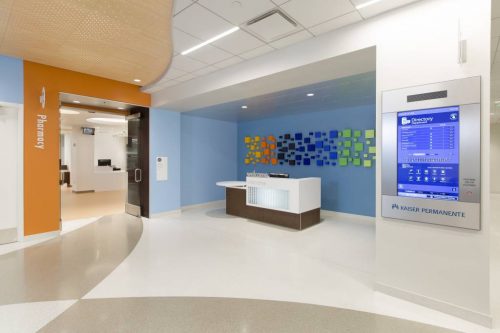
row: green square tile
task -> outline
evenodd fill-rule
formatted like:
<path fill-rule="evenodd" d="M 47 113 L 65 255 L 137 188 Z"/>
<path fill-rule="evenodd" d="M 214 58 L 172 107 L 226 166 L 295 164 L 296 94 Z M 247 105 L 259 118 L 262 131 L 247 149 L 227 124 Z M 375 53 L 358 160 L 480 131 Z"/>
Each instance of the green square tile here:
<path fill-rule="evenodd" d="M 369 145 L 371 144 L 371 140 L 366 140 L 366 144 Z"/>
<path fill-rule="evenodd" d="M 338 146 L 342 146 L 343 144 L 342 140 L 341 142 L 340 140 L 338 143 Z"/>
<path fill-rule="evenodd" d="M 348 162 L 347 158 L 340 158 L 339 161 L 339 166 L 347 166 Z"/>
<path fill-rule="evenodd" d="M 345 137 L 351 137 L 352 134 L 352 130 L 350 129 L 344 129 L 342 132 L 342 136 Z"/>
<path fill-rule="evenodd" d="M 376 156 L 374 156 L 376 155 L 372 156 L 372 160 L 376 160 Z"/>
<path fill-rule="evenodd" d="M 366 168 L 371 168 L 372 166 L 372 161 L 370 160 L 364 160 L 363 162 L 363 166 Z"/>
<path fill-rule="evenodd" d="M 350 141 L 345 141 L 344 143 L 344 147 L 350 148 L 352 146 L 352 142 Z"/>
<path fill-rule="evenodd" d="M 369 129 L 371 130 L 365 130 L 365 138 L 370 139 L 375 137 L 375 130 L 373 129 Z"/>
<path fill-rule="evenodd" d="M 361 142 L 357 143 L 355 143 L 354 148 L 354 150 L 360 152 L 364 150 L 364 144 Z"/>
<path fill-rule="evenodd" d="M 359 157 L 361 155 L 357 152 L 356 152 L 352 155 L 355 157 Z"/>
<path fill-rule="evenodd" d="M 362 165 L 361 164 L 361 159 L 359 158 L 355 158 L 353 161 L 353 165 L 358 166 Z"/>
<path fill-rule="evenodd" d="M 363 156 L 364 158 L 368 158 L 368 154 L 364 154 Z"/>
<path fill-rule="evenodd" d="M 354 142 L 358 142 L 358 138 L 353 138 L 352 141 Z"/>
<path fill-rule="evenodd" d="M 376 147 L 374 146 L 370 146 L 368 152 L 371 154 L 376 154 Z"/>
<path fill-rule="evenodd" d="M 355 130 L 353 134 L 354 137 L 356 138 L 361 137 L 361 130 Z"/>
<path fill-rule="evenodd" d="M 350 150 L 348 149 L 344 149 L 342 152 L 342 156 L 349 157 L 350 155 Z"/>

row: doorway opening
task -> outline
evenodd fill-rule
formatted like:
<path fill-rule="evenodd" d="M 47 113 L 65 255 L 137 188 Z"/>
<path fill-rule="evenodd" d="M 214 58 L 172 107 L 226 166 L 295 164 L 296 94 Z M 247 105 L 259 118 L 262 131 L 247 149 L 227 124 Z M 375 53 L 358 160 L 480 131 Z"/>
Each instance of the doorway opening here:
<path fill-rule="evenodd" d="M 149 157 L 148 108 L 90 97 L 60 93 L 60 162 L 59 160 L 61 199 L 61 223 L 65 222 L 125 213 L 148 217 L 149 213 Z"/>
<path fill-rule="evenodd" d="M 2 205 L 2 209 L 0 209 L 0 244 L 13 243 L 23 238 L 23 192 L 22 188 L 23 180 L 23 153 L 22 147 L 23 123 L 22 119 L 23 115 L 23 110 L 21 105 L 0 102 L 0 141 L 2 145 L 2 162 L 0 165 L 0 172 L 3 176 L 2 184 L 0 187 L 0 201 Z"/>

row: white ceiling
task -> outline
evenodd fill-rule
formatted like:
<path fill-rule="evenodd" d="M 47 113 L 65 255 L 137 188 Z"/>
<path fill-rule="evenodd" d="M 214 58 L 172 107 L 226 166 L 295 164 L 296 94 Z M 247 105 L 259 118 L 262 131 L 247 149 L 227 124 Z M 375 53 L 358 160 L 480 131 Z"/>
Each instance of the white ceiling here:
<path fill-rule="evenodd" d="M 351 24 L 359 22 L 381 13 L 420 0 L 384 0 L 356 11 L 356 7 L 371 0 L 174 0 L 173 38 L 174 48 L 174 57 L 170 68 L 158 82 L 145 88 L 145 92 L 152 93 L 261 55 Z M 262 27 L 268 35 L 279 35 L 274 40 L 267 40 L 255 29 L 253 30 L 245 23 L 274 9 L 279 9 L 298 24 L 283 35 L 285 26 L 277 23 Z M 179 54 L 183 51 L 223 32 L 235 26 L 240 26 L 240 30 L 232 34 L 187 55 Z"/>
<path fill-rule="evenodd" d="M 113 118 L 124 119 L 124 116 L 114 115 L 107 113 L 101 113 L 93 111 L 88 111 L 81 109 L 66 108 L 69 109 L 74 110 L 79 112 L 79 114 L 74 114 L 70 115 L 66 114 L 61 114 L 60 121 L 60 128 L 63 133 L 68 133 L 74 128 L 88 127 L 95 128 L 97 132 L 101 132 L 112 133 L 118 135 L 125 135 L 128 131 L 128 127 L 127 123 L 121 124 L 97 124 L 86 121 L 90 118 Z"/>
<path fill-rule="evenodd" d="M 500 101 L 500 1 L 496 0 L 497 1 L 492 1 L 492 35 L 491 52 L 492 70 L 491 74 L 492 86 L 492 95 L 491 97 L 493 101 L 491 111 L 493 114 L 491 118 L 492 122 L 496 123 L 500 123 L 500 104 L 496 104 L 495 101 Z"/>

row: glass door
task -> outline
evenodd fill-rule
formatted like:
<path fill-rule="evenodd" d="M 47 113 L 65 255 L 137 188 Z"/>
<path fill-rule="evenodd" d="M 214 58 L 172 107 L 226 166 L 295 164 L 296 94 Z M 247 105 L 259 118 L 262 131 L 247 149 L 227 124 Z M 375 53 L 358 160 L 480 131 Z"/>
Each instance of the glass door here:
<path fill-rule="evenodd" d="M 0 187 L 0 244 L 15 242 L 18 238 L 18 223 L 19 201 L 18 188 L 19 174 L 23 171 L 19 164 L 19 157 L 18 120 L 19 110 L 15 107 L 7 106 L 0 104 L 0 136 L 1 154 L 0 173 L 2 176 L 2 183 Z"/>
<path fill-rule="evenodd" d="M 141 167 L 140 150 L 140 139 L 141 117 L 141 113 L 136 113 L 127 117 L 128 121 L 128 130 L 127 153 L 128 192 L 127 194 L 126 213 L 136 216 L 141 216 L 141 184 L 143 171 Z"/>

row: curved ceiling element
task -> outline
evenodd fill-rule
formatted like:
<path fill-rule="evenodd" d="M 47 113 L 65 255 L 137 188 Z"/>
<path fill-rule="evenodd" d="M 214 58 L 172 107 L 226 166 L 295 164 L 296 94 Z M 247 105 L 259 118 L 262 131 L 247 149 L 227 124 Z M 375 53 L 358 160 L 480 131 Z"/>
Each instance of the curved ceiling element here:
<path fill-rule="evenodd" d="M 48 1 L 30 0 L 1 0 L 0 5 L 0 53 L 35 62 L 139 85 L 145 85 L 153 82 L 165 72 L 170 63 L 172 55 L 171 24 L 172 0 L 52 0 Z"/>

